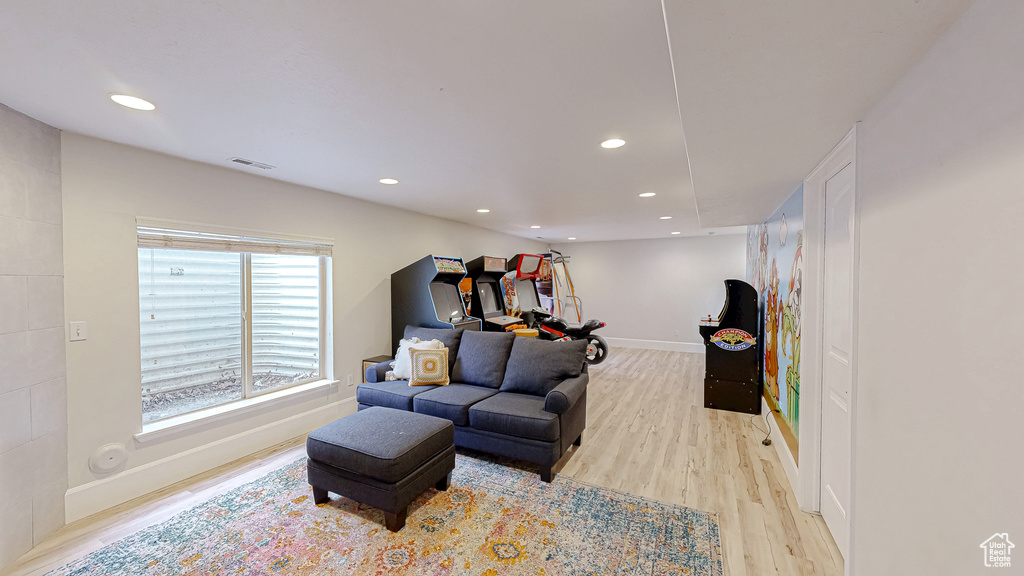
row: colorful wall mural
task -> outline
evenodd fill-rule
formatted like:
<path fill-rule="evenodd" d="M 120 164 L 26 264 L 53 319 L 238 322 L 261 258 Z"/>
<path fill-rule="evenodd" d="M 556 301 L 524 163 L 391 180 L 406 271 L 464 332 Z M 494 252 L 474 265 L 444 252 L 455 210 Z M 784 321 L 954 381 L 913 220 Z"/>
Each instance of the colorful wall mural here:
<path fill-rule="evenodd" d="M 801 308 L 803 276 L 803 190 L 801 186 L 765 224 L 747 227 L 747 281 L 758 290 L 763 321 L 761 337 L 764 344 L 763 359 L 764 395 L 770 406 L 781 413 L 794 441 L 799 434 Z"/>

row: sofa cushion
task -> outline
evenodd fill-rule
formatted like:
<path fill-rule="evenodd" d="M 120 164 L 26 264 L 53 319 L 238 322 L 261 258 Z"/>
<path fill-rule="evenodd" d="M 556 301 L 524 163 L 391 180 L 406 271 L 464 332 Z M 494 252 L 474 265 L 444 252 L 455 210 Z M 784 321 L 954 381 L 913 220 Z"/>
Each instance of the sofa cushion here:
<path fill-rule="evenodd" d="M 468 409 L 474 404 L 498 393 L 495 389 L 484 387 L 462 384 L 452 384 L 447 386 L 437 388 L 416 396 L 413 401 L 413 408 L 415 412 L 451 420 L 456 426 L 465 426 L 469 425 Z"/>
<path fill-rule="evenodd" d="M 580 376 L 585 359 L 587 343 L 584 339 L 563 342 L 539 340 L 535 338 L 516 338 L 514 342 L 500 390 L 504 392 L 512 392 L 543 396 L 564 380 Z"/>
<path fill-rule="evenodd" d="M 395 380 L 397 381 L 369 382 L 359 384 L 356 391 L 357 402 L 372 406 L 379 406 L 408 411 L 413 411 L 413 397 L 436 387 L 437 386 L 425 386 L 411 387 L 407 380 Z"/>
<path fill-rule="evenodd" d="M 542 441 L 553 442 L 559 440 L 559 424 L 558 415 L 544 411 L 544 398 L 539 396 L 501 392 L 472 405 L 469 409 L 469 425 L 474 429 Z"/>
<path fill-rule="evenodd" d="M 487 332 L 472 331 L 463 333 L 459 347 L 459 352 L 451 374 L 454 381 L 497 389 L 501 386 L 509 357 L 516 335 L 511 332 Z"/>
<path fill-rule="evenodd" d="M 422 340 L 429 340 L 436 339 L 442 342 L 444 347 L 448 349 L 449 359 L 449 374 L 454 365 L 458 351 L 460 342 L 464 329 L 460 328 L 452 329 L 440 329 L 410 326 L 406 326 L 403 338 L 408 339 L 416 337 Z"/>
<path fill-rule="evenodd" d="M 453 445 L 454 431 L 452 424 L 445 420 L 404 411 L 375 407 L 357 412 L 319 428 L 310 434 L 307 440 L 307 454 L 312 460 L 386 483 L 396 483 L 432 457 Z"/>

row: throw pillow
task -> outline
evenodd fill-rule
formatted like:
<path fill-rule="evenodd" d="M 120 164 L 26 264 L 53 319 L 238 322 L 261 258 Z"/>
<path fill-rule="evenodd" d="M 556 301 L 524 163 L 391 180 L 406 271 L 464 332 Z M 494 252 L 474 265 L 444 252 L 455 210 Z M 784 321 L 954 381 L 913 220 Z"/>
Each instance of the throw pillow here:
<path fill-rule="evenodd" d="M 488 332 L 468 331 L 463 333 L 458 353 L 451 373 L 452 381 L 497 389 L 501 386 L 509 357 L 516 335 L 510 332 Z"/>
<path fill-rule="evenodd" d="M 439 340 L 422 341 L 418 338 L 412 338 L 407 340 L 400 340 L 399 348 L 396 352 L 394 369 L 393 370 L 397 379 L 404 380 L 408 380 L 411 376 L 411 362 L 410 349 L 438 349 L 444 347 Z"/>
<path fill-rule="evenodd" d="M 409 382 L 409 386 L 436 385 L 443 386 L 449 384 L 448 367 L 448 349 L 444 348 L 427 350 L 411 348 L 410 352 L 412 368 L 412 372 Z"/>
<path fill-rule="evenodd" d="M 536 338 L 516 337 L 514 342 L 500 390 L 502 392 L 513 392 L 543 396 L 564 380 L 577 377 L 581 374 L 586 354 L 587 343 L 584 339 L 561 342 L 540 340 Z"/>
<path fill-rule="evenodd" d="M 463 328 L 454 329 L 448 328 L 441 329 L 409 326 L 406 326 L 403 337 L 407 339 L 416 337 L 425 340 L 438 339 L 449 351 L 449 371 L 452 370 L 457 355 L 461 337 L 463 333 Z"/>

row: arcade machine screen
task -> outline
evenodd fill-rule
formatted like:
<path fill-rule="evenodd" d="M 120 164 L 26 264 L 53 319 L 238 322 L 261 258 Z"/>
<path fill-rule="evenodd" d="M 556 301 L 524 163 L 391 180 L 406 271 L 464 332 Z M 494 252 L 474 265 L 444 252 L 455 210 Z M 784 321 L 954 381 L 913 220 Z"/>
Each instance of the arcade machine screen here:
<path fill-rule="evenodd" d="M 536 287 L 533 280 L 529 279 L 520 279 L 515 282 L 516 291 L 520 304 L 520 309 L 524 312 L 528 312 L 541 305 L 538 299 Z"/>
<path fill-rule="evenodd" d="M 463 319 L 463 307 L 461 295 L 457 286 L 439 282 L 431 282 L 429 287 L 438 319 L 444 322 L 457 323 Z"/>
<path fill-rule="evenodd" d="M 493 282 L 478 282 L 477 286 L 480 293 L 482 311 L 479 313 L 484 314 L 496 312 L 505 310 L 503 306 L 499 305 L 499 301 L 497 293 L 497 283 Z"/>

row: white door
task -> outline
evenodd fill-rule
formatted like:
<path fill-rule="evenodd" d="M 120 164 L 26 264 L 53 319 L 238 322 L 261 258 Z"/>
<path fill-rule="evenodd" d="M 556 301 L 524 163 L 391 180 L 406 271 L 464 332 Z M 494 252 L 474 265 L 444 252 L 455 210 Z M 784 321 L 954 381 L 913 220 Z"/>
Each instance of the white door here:
<path fill-rule="evenodd" d="M 842 555 L 846 558 L 848 550 L 851 470 L 851 404 L 853 332 L 854 230 L 854 166 L 849 164 L 825 182 L 825 209 L 822 368 L 823 393 L 822 400 L 820 503 L 821 513 Z"/>

